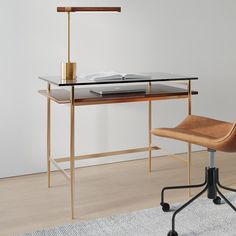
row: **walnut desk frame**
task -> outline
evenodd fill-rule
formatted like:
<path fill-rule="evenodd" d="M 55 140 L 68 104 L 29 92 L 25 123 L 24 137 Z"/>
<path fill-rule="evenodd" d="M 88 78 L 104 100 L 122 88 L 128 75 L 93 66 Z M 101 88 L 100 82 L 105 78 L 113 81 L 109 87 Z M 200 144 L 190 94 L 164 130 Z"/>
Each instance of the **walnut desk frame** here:
<path fill-rule="evenodd" d="M 59 77 L 38 77 L 48 83 L 47 84 L 47 90 L 41 90 L 38 92 L 47 98 L 47 161 L 48 187 L 51 187 L 51 163 L 63 174 L 66 179 L 70 181 L 71 201 L 71 209 L 72 219 L 75 218 L 74 204 L 75 190 L 75 161 L 90 158 L 104 157 L 114 155 L 120 155 L 129 153 L 148 152 L 148 169 L 151 173 L 152 150 L 160 150 L 160 147 L 152 145 L 152 137 L 151 133 L 152 127 L 152 101 L 158 100 L 177 99 L 188 99 L 188 114 L 191 114 L 191 96 L 199 93 L 191 90 L 191 81 L 199 79 L 196 77 L 191 77 L 175 75 L 164 73 L 149 73 L 152 78 L 141 80 L 109 81 L 94 82 L 82 79 L 77 79 L 77 81 L 64 81 Z M 132 149 L 90 154 L 75 156 L 75 107 L 84 105 L 125 103 L 130 102 L 148 102 L 148 147 L 141 147 Z M 70 108 L 70 153 L 69 157 L 65 157 L 53 158 L 51 151 L 51 100 L 59 104 L 68 104 Z M 91 92 L 90 91 L 91 86 L 102 86 L 106 85 L 113 86 L 114 84 L 119 86 L 128 85 L 132 86 L 132 88 L 141 88 L 145 87 L 146 93 L 138 93 L 121 94 L 101 96 Z M 190 184 L 191 180 L 190 175 L 191 177 L 191 144 L 188 144 L 188 160 L 183 161 L 187 161 L 188 171 L 188 183 Z M 183 83 L 187 88 L 179 88 L 175 86 L 169 86 L 161 84 L 165 81 Z M 63 162 L 70 162 L 70 174 L 65 170 L 61 168 L 59 164 Z M 60 88 L 58 89 L 51 89 L 52 84 Z"/>

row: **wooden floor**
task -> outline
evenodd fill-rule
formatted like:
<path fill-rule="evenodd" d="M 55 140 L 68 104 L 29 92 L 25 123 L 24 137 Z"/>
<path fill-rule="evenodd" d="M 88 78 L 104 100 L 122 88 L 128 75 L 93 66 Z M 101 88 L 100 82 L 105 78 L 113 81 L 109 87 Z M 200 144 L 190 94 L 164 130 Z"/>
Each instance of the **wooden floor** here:
<path fill-rule="evenodd" d="M 77 219 L 86 220 L 147 208 L 155 207 L 159 206 L 160 198 L 160 191 L 163 186 L 170 185 L 186 184 L 186 163 L 180 161 L 169 157 L 153 158 L 153 171 L 151 174 L 147 172 L 147 160 L 141 160 L 105 165 L 91 167 L 81 168 L 76 171 L 77 189 L 76 215 Z M 39 229 L 75 222 L 70 219 L 69 188 L 63 176 L 59 173 L 55 171 L 52 175 L 53 188 L 47 189 L 47 179 L 46 174 L 39 174 L 0 180 L 0 235 L 5 236 L 25 232 L 30 232 Z M 229 186 L 236 186 L 236 161 L 235 154 L 229 154 L 217 153 L 217 166 L 220 167 L 220 172 L 222 183 Z M 203 182 L 203 178 L 204 168 L 207 163 L 207 152 L 198 152 L 193 154 L 193 166 L 192 179 L 193 183 Z M 167 194 L 168 202 L 187 200 L 187 190 L 178 190 Z"/>

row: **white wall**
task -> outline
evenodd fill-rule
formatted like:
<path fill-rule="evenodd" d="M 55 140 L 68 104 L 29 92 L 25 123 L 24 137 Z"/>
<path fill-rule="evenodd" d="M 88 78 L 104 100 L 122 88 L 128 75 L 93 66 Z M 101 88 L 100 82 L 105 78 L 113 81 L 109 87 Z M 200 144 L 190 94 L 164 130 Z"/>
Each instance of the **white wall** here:
<path fill-rule="evenodd" d="M 36 90 L 46 88 L 46 83 L 38 80 L 37 75 L 59 75 L 59 66 L 61 61 L 66 59 L 66 15 L 57 13 L 56 6 L 70 5 L 77 6 L 122 6 L 122 14 L 76 14 L 72 16 L 72 41 L 73 57 L 78 63 L 78 72 L 89 72 L 109 70 L 126 71 L 158 71 L 199 76 L 200 80 L 193 83 L 194 88 L 199 90 L 199 96 L 193 99 L 193 113 L 215 117 L 227 120 L 234 120 L 236 113 L 235 109 L 236 63 L 235 57 L 236 53 L 236 0 L 151 0 L 147 1 L 135 0 L 122 1 L 118 0 L 79 0 L 39 0 L 1 0 L 0 15 L 0 69 L 1 81 L 0 104 L 1 109 L 0 132 L 0 177 L 11 176 L 46 171 L 46 100 L 38 94 Z M 77 109 L 77 150 L 84 153 L 142 146 L 147 144 L 147 105 L 143 103 L 82 107 Z M 69 122 L 68 107 L 64 106 L 53 105 L 53 155 L 68 155 Z M 154 103 L 154 126 L 173 126 L 186 115 L 186 101 L 166 101 Z M 174 151 L 183 153 L 186 149 L 186 145 L 177 142 L 162 140 L 160 144 Z M 101 163 L 104 159 L 80 163 L 79 165 Z M 119 157 L 119 159 L 142 157 L 146 154 Z M 105 159 L 110 161 L 118 158 Z"/>

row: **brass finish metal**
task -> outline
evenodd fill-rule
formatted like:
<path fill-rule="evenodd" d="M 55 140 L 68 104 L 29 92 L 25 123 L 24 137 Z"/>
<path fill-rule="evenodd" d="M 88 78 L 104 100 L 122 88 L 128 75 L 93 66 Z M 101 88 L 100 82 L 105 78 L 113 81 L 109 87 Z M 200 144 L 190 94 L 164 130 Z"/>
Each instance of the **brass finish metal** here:
<path fill-rule="evenodd" d="M 75 62 L 71 62 L 70 54 L 71 52 L 71 27 L 70 11 L 67 12 L 68 17 L 67 36 L 68 40 L 67 45 L 68 43 L 68 50 L 67 48 L 68 54 L 68 62 L 66 63 L 62 63 L 61 71 L 61 75 L 63 80 L 76 80 L 76 64 Z"/>
<path fill-rule="evenodd" d="M 188 168 L 187 166 L 188 172 L 188 185 L 191 185 L 191 166 L 192 152 L 192 148 L 191 143 L 188 143 L 188 164 L 187 162 Z M 191 189 L 189 189 L 189 196 L 190 198 L 192 194 L 191 193 Z"/>
<path fill-rule="evenodd" d="M 50 95 L 51 87 L 50 83 L 48 83 L 47 88 L 47 95 L 48 93 L 47 102 L 47 168 L 48 184 L 48 188 L 50 188 L 51 184 L 51 165 L 50 161 L 51 153 L 51 104 Z"/>
<path fill-rule="evenodd" d="M 71 191 L 71 207 L 72 219 L 76 218 L 75 217 L 74 210 L 74 204 L 75 186 L 75 162 L 74 164 L 75 160 L 75 115 L 74 96 L 74 86 L 72 86 L 71 89 L 71 95 L 70 114 L 70 169 L 71 173 L 70 177 Z"/>
<path fill-rule="evenodd" d="M 61 75 L 63 80 L 76 80 L 76 63 L 74 62 L 70 62 L 64 63 L 64 61 L 61 65 Z"/>
<path fill-rule="evenodd" d="M 149 147 L 142 147 L 144 148 L 139 148 L 123 150 L 107 152 L 91 154 L 89 154 L 77 156 L 74 157 L 74 160 L 79 160 L 93 158 L 106 157 L 110 156 L 119 155 L 135 153 L 144 152 L 149 151 Z M 61 157 L 63 158 L 58 158 L 54 159 L 57 163 L 64 162 L 70 161 L 70 157 Z M 152 148 L 152 150 L 159 150 L 159 147 L 155 146 L 150 148 Z"/>
<path fill-rule="evenodd" d="M 67 11 L 68 13 L 72 11 L 72 7 L 66 7 L 64 8 L 66 13 Z"/>
<path fill-rule="evenodd" d="M 191 157 L 192 153 L 192 147 L 191 143 L 188 143 L 188 162 L 187 164 L 188 168 L 187 166 L 188 176 L 188 184 L 191 185 L 191 163 L 192 155 Z M 188 83 L 188 115 L 191 115 L 192 113 L 192 99 L 191 95 L 192 97 L 191 90 L 191 80 L 189 80 Z M 189 198 L 192 194 L 191 195 L 191 190 L 190 188 L 188 192 L 189 196 Z"/>
<path fill-rule="evenodd" d="M 150 99 L 148 102 L 148 136 L 149 152 L 148 161 L 149 165 L 148 163 L 148 169 L 150 173 L 152 169 L 152 150 L 151 146 L 152 140 L 152 132 L 151 134 L 152 128 L 152 103 Z M 148 93 L 151 93 L 151 82 L 149 82 L 148 85 Z"/>
<path fill-rule="evenodd" d="M 67 28 L 68 48 L 67 47 L 68 55 L 68 59 L 67 63 L 62 63 L 61 72 L 61 76 L 63 80 L 76 80 L 76 63 L 71 61 L 70 55 L 71 51 L 71 12 L 84 11 L 104 11 L 108 12 L 109 11 L 113 11 L 120 12 L 122 8 L 118 7 L 58 7 L 57 10 L 57 12 L 66 12 L 67 14 L 67 18 L 68 24 Z"/>
<path fill-rule="evenodd" d="M 135 153 L 148 151 L 149 155 L 149 171 L 151 171 L 152 150 L 162 150 L 157 146 L 151 146 L 152 142 L 151 130 L 152 128 L 152 100 L 156 100 L 179 99 L 188 98 L 188 114 L 191 114 L 191 97 L 192 93 L 191 86 L 191 81 L 189 81 L 188 86 L 188 93 L 184 95 L 171 95 L 160 97 L 137 97 L 121 99 L 118 98 L 109 100 L 101 101 L 92 101 L 86 102 L 86 100 L 80 100 L 82 99 L 75 100 L 75 90 L 74 86 L 71 87 L 70 96 L 67 102 L 67 97 L 62 101 L 52 95 L 51 86 L 49 82 L 48 85 L 47 90 L 41 91 L 39 92 L 47 97 L 47 154 L 48 176 L 48 187 L 50 187 L 51 166 L 51 162 L 62 173 L 67 180 L 70 180 L 71 204 L 71 209 L 72 219 L 76 218 L 75 217 L 74 203 L 75 199 L 75 161 L 85 159 L 92 158 L 105 157 L 115 155 L 119 155 L 131 153 Z M 123 150 L 107 152 L 91 154 L 75 156 L 75 106 L 86 105 L 103 104 L 116 103 L 139 102 L 143 101 L 148 101 L 148 133 L 148 147 L 139 148 Z M 70 104 L 70 157 L 65 157 L 53 159 L 51 157 L 51 100 L 61 104 Z M 188 144 L 188 180 L 191 184 L 191 144 Z M 70 161 L 70 175 L 63 169 L 57 164 Z M 183 158 L 181 158 L 174 154 L 170 156 L 186 162 Z M 151 83 L 148 83 L 148 91 L 151 92 Z"/>
<path fill-rule="evenodd" d="M 67 180 L 70 180 L 70 176 L 69 175 L 65 170 L 60 167 L 54 159 L 50 158 L 50 160 L 54 165 L 63 175 Z"/>
<path fill-rule="evenodd" d="M 192 98 L 191 89 L 192 91 L 191 86 L 191 80 L 189 80 L 188 85 L 188 114 L 191 115 L 192 113 L 192 104 L 191 106 L 192 100 Z"/>
<path fill-rule="evenodd" d="M 70 37 L 70 12 L 68 12 L 68 27 L 67 25 L 68 29 L 68 63 L 70 63 L 70 40 L 71 42 Z"/>

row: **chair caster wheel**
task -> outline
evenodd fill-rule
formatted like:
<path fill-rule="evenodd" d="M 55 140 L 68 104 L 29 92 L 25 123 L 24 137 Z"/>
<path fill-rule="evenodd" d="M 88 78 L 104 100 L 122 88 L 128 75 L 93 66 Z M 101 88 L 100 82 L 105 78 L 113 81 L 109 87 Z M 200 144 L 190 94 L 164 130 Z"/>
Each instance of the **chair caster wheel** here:
<path fill-rule="evenodd" d="M 172 230 L 168 232 L 167 236 L 178 236 L 178 233 L 174 230 Z"/>
<path fill-rule="evenodd" d="M 221 199 L 218 195 L 214 200 L 213 198 L 213 203 L 217 205 L 220 205 L 221 203 Z"/>
<path fill-rule="evenodd" d="M 162 206 L 162 210 L 165 212 L 169 212 L 170 208 L 170 205 L 167 203 L 161 203 L 160 205 Z"/>

